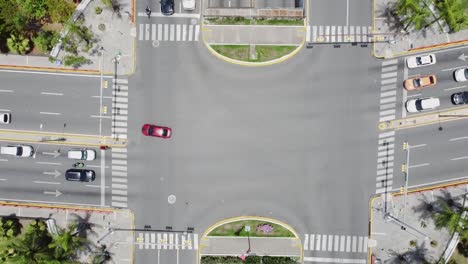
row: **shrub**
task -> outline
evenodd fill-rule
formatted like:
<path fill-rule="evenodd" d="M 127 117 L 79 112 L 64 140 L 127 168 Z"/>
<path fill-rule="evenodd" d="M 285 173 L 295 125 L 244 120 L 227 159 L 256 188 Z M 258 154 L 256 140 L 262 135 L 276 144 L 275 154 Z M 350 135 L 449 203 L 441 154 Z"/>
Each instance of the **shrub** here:
<path fill-rule="evenodd" d="M 104 31 L 105 31 L 105 27 L 106 29 L 105 24 L 99 24 L 98 27 L 99 30 Z"/>
<path fill-rule="evenodd" d="M 103 9 L 102 8 L 98 6 L 98 7 L 95 8 L 95 13 L 98 15 L 102 13 Z"/>
<path fill-rule="evenodd" d="M 36 37 L 33 40 L 35 47 L 39 48 L 42 52 L 47 52 L 51 51 L 53 47 L 56 43 L 58 38 L 58 34 L 54 32 L 48 31 L 40 31 Z"/>
<path fill-rule="evenodd" d="M 0 238 L 8 238 L 17 236 L 20 233 L 21 229 L 21 225 L 18 218 L 14 217 L 2 217 L 0 221 Z"/>
<path fill-rule="evenodd" d="M 113 4 L 112 0 L 101 0 L 101 1 L 106 7 L 111 9 L 113 8 Z"/>
<path fill-rule="evenodd" d="M 17 36 L 11 33 L 10 38 L 7 39 L 7 46 L 10 50 L 19 54 L 26 54 L 30 49 L 30 40 L 21 35 Z"/>
<path fill-rule="evenodd" d="M 54 23 L 63 23 L 67 21 L 71 16 L 73 13 L 75 9 L 74 5 L 68 1 L 58 0 L 46 0 L 46 3 L 48 10 L 49 15 L 51 19 Z"/>
<path fill-rule="evenodd" d="M 83 65 L 84 64 L 90 63 L 90 60 L 82 56 L 74 56 L 68 55 L 64 57 L 63 62 L 65 66 L 72 66 L 73 68 L 77 68 Z"/>
<path fill-rule="evenodd" d="M 409 243 L 410 246 L 412 247 L 416 247 L 417 243 L 415 240 L 411 240 Z"/>
<path fill-rule="evenodd" d="M 437 247 L 438 243 L 436 240 L 432 240 L 430 243 L 431 247 Z"/>

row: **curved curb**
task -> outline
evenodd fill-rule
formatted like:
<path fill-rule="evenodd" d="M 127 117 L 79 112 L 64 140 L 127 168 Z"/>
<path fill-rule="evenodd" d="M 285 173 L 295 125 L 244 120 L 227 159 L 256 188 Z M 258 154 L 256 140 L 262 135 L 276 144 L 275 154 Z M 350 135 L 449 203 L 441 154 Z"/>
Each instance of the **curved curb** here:
<path fill-rule="evenodd" d="M 201 237 L 201 240 L 207 240 L 207 234 L 214 230 L 216 228 L 225 224 L 244 220 L 256 220 L 268 222 L 276 224 L 281 226 L 284 228 L 289 230 L 295 237 L 290 239 L 299 240 L 301 240 L 298 235 L 294 229 L 289 225 L 285 223 L 278 220 L 266 217 L 256 216 L 242 216 L 238 217 L 228 218 L 217 222 L 212 225 L 206 229 Z M 300 262 L 303 263 L 304 256 L 304 252 L 302 244 L 302 240 L 300 246 L 301 255 L 300 258 Z M 202 245 L 201 244 L 198 248 L 197 253 L 197 264 L 201 263 L 200 262 L 200 251 L 202 247 Z"/>
<path fill-rule="evenodd" d="M 281 63 L 293 57 L 304 47 L 306 40 L 304 36 L 303 37 L 301 44 L 298 45 L 297 48 L 288 54 L 276 59 L 264 62 L 248 62 L 236 60 L 225 56 L 220 54 L 213 49 L 210 44 L 206 42 L 204 33 L 202 33 L 202 41 L 205 46 L 210 53 L 219 59 L 229 63 L 242 66 L 253 67 L 257 67 L 268 66 Z M 201 32 L 206 32 L 205 26 L 201 20 Z M 306 31 L 305 25 L 303 29 L 303 31 Z M 273 46 L 275 45 L 270 45 Z M 282 45 L 277 45 L 280 46 Z"/>

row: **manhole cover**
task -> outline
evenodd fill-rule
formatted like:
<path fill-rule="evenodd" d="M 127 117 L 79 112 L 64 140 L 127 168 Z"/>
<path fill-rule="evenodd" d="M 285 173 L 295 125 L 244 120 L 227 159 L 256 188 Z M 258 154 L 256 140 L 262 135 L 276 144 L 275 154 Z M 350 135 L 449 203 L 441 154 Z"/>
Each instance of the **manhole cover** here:
<path fill-rule="evenodd" d="M 194 25 L 198 24 L 198 19 L 192 18 L 191 20 L 191 24 Z"/>
<path fill-rule="evenodd" d="M 176 201 L 176 196 L 174 195 L 169 195 L 168 198 L 168 203 L 170 204 L 174 204 Z"/>
<path fill-rule="evenodd" d="M 160 44 L 161 43 L 157 40 L 156 40 L 152 42 L 152 46 L 154 47 L 158 47 Z"/>

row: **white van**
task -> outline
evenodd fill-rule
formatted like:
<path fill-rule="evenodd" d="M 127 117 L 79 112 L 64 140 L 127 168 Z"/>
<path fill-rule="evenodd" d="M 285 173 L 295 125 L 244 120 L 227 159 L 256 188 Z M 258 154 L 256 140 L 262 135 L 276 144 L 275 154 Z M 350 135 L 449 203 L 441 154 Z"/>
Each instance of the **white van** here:
<path fill-rule="evenodd" d="M 68 152 L 68 157 L 69 159 L 82 160 L 92 161 L 93 160 L 96 158 L 96 154 L 95 150 L 87 149 L 73 149 L 69 151 Z"/>
<path fill-rule="evenodd" d="M 34 152 L 34 150 L 32 146 L 22 145 L 19 145 L 15 146 L 4 146 L 0 147 L 0 154 L 13 156 L 22 157 L 29 157 L 33 156 Z"/>

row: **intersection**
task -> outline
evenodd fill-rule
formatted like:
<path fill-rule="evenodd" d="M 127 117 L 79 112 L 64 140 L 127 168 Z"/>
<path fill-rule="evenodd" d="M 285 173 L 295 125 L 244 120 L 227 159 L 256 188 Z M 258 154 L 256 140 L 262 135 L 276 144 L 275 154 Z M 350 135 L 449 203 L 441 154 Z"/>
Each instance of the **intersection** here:
<path fill-rule="evenodd" d="M 442 102 L 440 108 L 424 113 L 428 115 L 458 107 L 450 102 L 452 93 L 468 90 L 467 83 L 453 81 L 453 71 L 467 65 L 460 57 L 468 53 L 468 47 L 462 46 L 423 52 L 436 54 L 437 64 L 410 70 L 406 65 L 406 56 L 384 60 L 373 58 L 371 46 L 350 45 L 332 46 L 336 42 L 371 42 L 372 10 L 358 1 L 305 0 L 307 16 L 302 43 L 320 41 L 326 43 L 308 48 L 300 46 L 297 54 L 281 63 L 264 67 L 243 67 L 217 59 L 204 45 L 201 6 L 191 12 L 184 11 L 177 0 L 173 17 L 161 15 L 159 3 L 149 3 L 153 13 L 148 17 L 144 12 L 147 2 L 136 1 L 136 21 L 133 30 L 135 49 L 135 72 L 130 75 L 118 75 L 0 70 L 0 112 L 12 113 L 13 123 L 1 126 L 2 133 L 44 133 L 46 140 L 16 140 L 0 133 L 1 146 L 22 144 L 34 146 L 36 154 L 29 158 L 0 156 L 0 199 L 5 200 L 120 208 L 130 208 L 135 216 L 134 263 L 196 263 L 203 233 L 209 227 L 223 219 L 240 216 L 261 216 L 275 219 L 292 225 L 301 238 L 304 261 L 320 263 L 367 263 L 369 249 L 369 202 L 372 197 L 393 192 L 454 182 L 465 182 L 468 178 L 464 163 L 468 156 L 465 145 L 468 139 L 466 118 L 462 115 L 453 121 L 394 129 L 382 129 L 381 124 L 420 115 L 406 112 L 406 100 L 427 97 L 437 97 Z M 97 173 L 96 181 L 87 185 L 65 181 L 64 175 L 73 162 L 66 157 L 66 152 L 80 146 L 72 141 L 73 136 L 94 137 L 97 141 L 85 146 L 97 150 L 97 159 L 85 165 Z M 408 92 L 403 87 L 404 79 L 431 74 L 437 75 L 437 86 Z M 145 137 L 140 128 L 148 122 L 172 128 L 172 138 L 165 140 Z M 101 148 L 108 143 L 105 138 L 112 139 L 116 147 Z M 63 143 L 57 143 L 53 136 L 66 138 Z"/>

